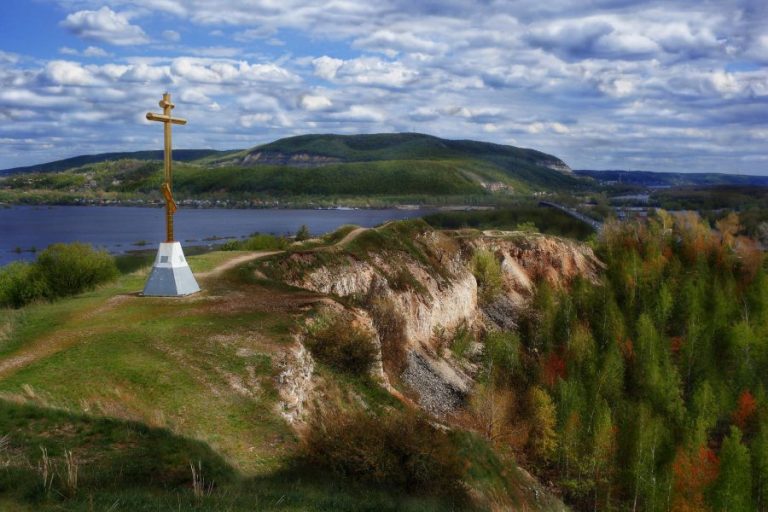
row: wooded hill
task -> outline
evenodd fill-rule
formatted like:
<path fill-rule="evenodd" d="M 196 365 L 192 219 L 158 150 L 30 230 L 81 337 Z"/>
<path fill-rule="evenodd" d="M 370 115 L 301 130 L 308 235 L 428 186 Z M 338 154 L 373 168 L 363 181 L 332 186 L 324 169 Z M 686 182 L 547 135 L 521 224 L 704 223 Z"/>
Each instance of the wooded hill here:
<path fill-rule="evenodd" d="M 467 140 L 448 140 L 421 134 L 377 134 L 352 136 L 332 135 L 308 135 L 283 139 L 243 151 L 206 153 L 201 150 L 175 151 L 175 191 L 180 198 L 222 198 L 312 196 L 434 196 L 492 196 L 555 190 L 572 190 L 582 183 L 559 158 L 533 150 Z M 160 161 L 147 161 L 153 152 L 145 152 L 138 158 L 133 154 L 110 154 L 81 157 L 27 168 L 2 171 L 10 176 L 0 181 L 0 186 L 6 192 L 0 201 L 19 202 L 11 191 L 27 191 L 27 196 L 48 195 L 55 190 L 60 199 L 85 194 L 116 199 L 156 193 L 160 183 Z M 197 151 L 202 157 L 185 159 Z"/>

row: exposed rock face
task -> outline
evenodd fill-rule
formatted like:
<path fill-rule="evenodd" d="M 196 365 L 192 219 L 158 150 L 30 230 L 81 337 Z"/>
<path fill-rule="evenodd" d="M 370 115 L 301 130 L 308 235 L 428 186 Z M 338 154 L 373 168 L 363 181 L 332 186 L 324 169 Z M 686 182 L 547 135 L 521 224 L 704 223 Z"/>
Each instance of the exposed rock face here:
<path fill-rule="evenodd" d="M 472 250 L 482 248 L 494 252 L 500 260 L 508 283 L 511 289 L 523 295 L 529 294 L 534 291 L 536 282 L 543 279 L 554 285 L 563 285 L 569 283 L 573 278 L 580 276 L 592 280 L 596 280 L 603 265 L 595 256 L 590 248 L 582 244 L 561 238 L 536 234 L 525 234 L 500 231 L 485 231 L 482 236 L 468 241 L 464 244 Z"/>
<path fill-rule="evenodd" d="M 574 174 L 572 169 L 568 165 L 563 162 L 559 160 L 553 161 L 541 161 L 537 162 L 537 164 L 562 173 L 570 175 Z"/>
<path fill-rule="evenodd" d="M 342 160 L 338 158 L 302 152 L 303 153 L 289 153 L 262 151 L 255 151 L 245 156 L 240 163 L 240 165 L 248 166 L 259 165 L 284 165 L 294 167 L 316 167 L 341 162 Z"/>
<path fill-rule="evenodd" d="M 356 317 L 373 329 L 379 313 L 373 305 L 385 302 L 400 322 L 397 342 L 405 354 L 405 367 L 401 374 L 388 377 L 400 380 L 412 389 L 421 406 L 434 415 L 441 416 L 460 406 L 473 383 L 467 368 L 451 358 L 441 357 L 443 352 L 435 333 L 441 330 L 449 335 L 460 326 L 472 330 L 514 329 L 518 317 L 534 294 L 537 282 L 545 280 L 556 286 L 565 285 L 578 275 L 595 280 L 602 265 L 588 246 L 554 237 L 516 232 L 485 232 L 481 236 L 455 237 L 429 230 L 418 235 L 414 241 L 429 257 L 384 249 L 363 258 L 342 252 L 334 253 L 334 257 L 321 259 L 314 253 L 292 254 L 285 261 L 284 279 L 292 285 L 357 301 L 363 307 L 354 309 Z M 503 294 L 491 304 L 478 305 L 478 285 L 470 267 L 472 256 L 479 248 L 495 253 L 504 273 Z M 387 381 L 379 366 L 376 372 Z"/>
<path fill-rule="evenodd" d="M 301 343 L 297 343 L 287 351 L 278 363 L 280 371 L 276 379 L 277 388 L 280 396 L 279 406 L 279 414 L 290 424 L 294 424 L 302 420 L 308 404 L 313 386 L 314 360 L 308 350 Z"/>
<path fill-rule="evenodd" d="M 433 357 L 428 353 L 421 351 L 413 351 L 408 354 L 408 363 L 400 378 L 417 394 L 417 399 L 421 407 L 432 415 L 440 417 L 460 407 L 472 387 L 473 382 L 471 378 L 444 359 Z"/>

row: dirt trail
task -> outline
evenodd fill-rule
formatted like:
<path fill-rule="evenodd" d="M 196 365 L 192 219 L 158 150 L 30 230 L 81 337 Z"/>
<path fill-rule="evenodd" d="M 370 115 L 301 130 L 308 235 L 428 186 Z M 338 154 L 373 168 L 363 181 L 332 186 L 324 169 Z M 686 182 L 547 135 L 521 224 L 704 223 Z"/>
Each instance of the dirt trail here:
<path fill-rule="evenodd" d="M 33 341 L 8 357 L 0 361 L 0 380 L 20 369 L 40 359 L 47 357 L 75 344 L 83 338 L 91 335 L 100 330 L 108 330 L 108 328 L 85 328 L 81 326 L 89 320 L 114 309 L 123 303 L 137 296 L 136 294 L 119 294 L 111 297 L 104 302 L 98 304 L 94 307 L 80 311 L 67 320 L 61 327 Z M 73 325 L 77 327 L 67 327 Z"/>
<path fill-rule="evenodd" d="M 220 275 L 226 271 L 246 262 L 261 258 L 270 256 L 284 252 L 285 251 L 255 251 L 235 257 L 221 264 L 209 271 L 195 274 L 197 278 L 205 278 Z"/>
<path fill-rule="evenodd" d="M 372 228 L 358 227 L 351 231 L 340 240 L 332 245 L 323 246 L 315 248 L 314 251 L 328 251 L 345 246 L 351 242 L 355 239 L 361 234 L 367 231 Z"/>
<path fill-rule="evenodd" d="M 345 246 L 356 238 L 361 234 L 370 228 L 358 227 L 350 232 L 341 240 L 334 245 L 337 246 Z"/>

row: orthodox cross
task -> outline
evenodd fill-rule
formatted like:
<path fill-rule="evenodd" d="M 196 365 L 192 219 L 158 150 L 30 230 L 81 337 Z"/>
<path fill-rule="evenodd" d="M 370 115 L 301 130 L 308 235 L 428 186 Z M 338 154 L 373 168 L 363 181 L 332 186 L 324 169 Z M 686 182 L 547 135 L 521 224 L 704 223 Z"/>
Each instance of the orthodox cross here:
<path fill-rule="evenodd" d="M 173 225 L 173 216 L 177 209 L 177 205 L 173 199 L 172 192 L 172 154 L 171 131 L 171 125 L 176 124 L 183 125 L 188 122 L 184 119 L 171 117 L 171 110 L 176 106 L 171 103 L 170 94 L 166 92 L 158 105 L 163 109 L 163 114 L 147 113 L 146 118 L 151 121 L 158 121 L 164 123 L 164 176 L 165 180 L 161 188 L 161 190 L 166 202 L 166 242 L 174 242 Z"/>

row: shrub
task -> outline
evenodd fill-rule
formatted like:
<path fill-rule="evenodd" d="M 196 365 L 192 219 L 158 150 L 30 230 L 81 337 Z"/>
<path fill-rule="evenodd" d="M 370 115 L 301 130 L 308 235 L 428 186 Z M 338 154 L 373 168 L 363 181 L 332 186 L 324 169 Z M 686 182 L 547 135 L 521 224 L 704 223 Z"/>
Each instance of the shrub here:
<path fill-rule="evenodd" d="M 310 238 L 311 236 L 309 229 L 306 225 L 301 225 L 299 229 L 297 231 L 295 235 L 295 241 L 304 241 Z"/>
<path fill-rule="evenodd" d="M 473 256 L 472 263 L 473 272 L 480 288 L 480 296 L 481 302 L 488 303 L 493 301 L 502 291 L 502 271 L 501 266 L 495 255 L 490 251 L 483 249 L 478 249 Z"/>
<path fill-rule="evenodd" d="M 518 224 L 515 228 L 518 231 L 529 233 L 538 233 L 538 229 L 535 223 L 530 221 L 526 221 Z"/>
<path fill-rule="evenodd" d="M 413 291 L 424 296 L 429 295 L 429 292 L 422 283 L 418 281 L 414 275 L 405 267 L 401 267 L 393 274 L 387 278 L 391 288 L 396 291 Z"/>
<path fill-rule="evenodd" d="M 18 308 L 42 298 L 48 295 L 48 286 L 36 265 L 22 262 L 15 262 L 0 268 L 0 307 L 9 307 Z"/>
<path fill-rule="evenodd" d="M 520 368 L 520 338 L 516 333 L 506 332 L 490 332 L 485 339 L 485 350 L 488 363 L 496 377 L 502 380 L 508 380 Z"/>
<path fill-rule="evenodd" d="M 287 240 L 283 237 L 278 237 L 273 235 L 254 233 L 248 239 L 242 240 L 232 240 L 228 241 L 221 246 L 221 250 L 228 251 L 242 250 L 246 251 L 269 250 L 284 250 L 289 245 Z"/>
<path fill-rule="evenodd" d="M 73 243 L 69 244 L 53 244 L 38 255 L 36 265 L 48 285 L 48 291 L 51 297 L 59 297 L 77 294 L 94 288 L 99 284 L 117 278 L 118 270 L 113 257 L 105 251 L 95 250 L 89 245 L 81 243 Z"/>
<path fill-rule="evenodd" d="M 458 326 L 457 326 L 453 334 L 453 338 L 450 344 L 450 348 L 456 358 L 463 358 L 466 356 L 471 344 L 474 340 L 474 336 L 465 322 L 463 322 Z"/>
<path fill-rule="evenodd" d="M 449 434 L 432 426 L 426 419 L 411 412 L 388 413 L 385 417 L 377 417 L 361 412 L 348 414 L 333 414 L 314 421 L 302 445 L 301 459 L 312 468 L 324 470 L 337 476 L 366 483 L 391 486 L 412 492 L 417 491 L 442 494 L 459 493 L 465 466 L 458 454 Z"/>
<path fill-rule="evenodd" d="M 331 318 L 322 317 L 312 326 L 308 330 L 306 344 L 316 359 L 341 372 L 357 375 L 367 375 L 375 362 L 378 351 L 370 333 L 358 326 L 351 325 L 343 316 L 339 315 Z"/>
<path fill-rule="evenodd" d="M 391 299 L 373 295 L 368 298 L 368 308 L 380 337 L 382 360 L 385 371 L 390 375 L 400 375 L 405 368 L 407 360 L 407 354 L 405 349 L 406 339 L 405 329 L 406 325 L 405 319 Z"/>

